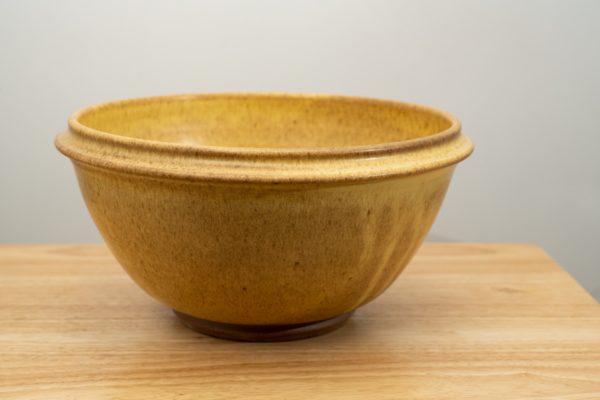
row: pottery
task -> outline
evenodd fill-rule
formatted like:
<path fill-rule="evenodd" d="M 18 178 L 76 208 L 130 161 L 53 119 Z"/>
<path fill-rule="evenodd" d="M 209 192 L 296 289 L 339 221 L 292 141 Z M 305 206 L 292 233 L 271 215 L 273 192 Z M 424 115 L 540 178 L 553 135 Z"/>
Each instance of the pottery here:
<path fill-rule="evenodd" d="M 199 94 L 124 100 L 86 108 L 69 118 L 69 130 L 56 138 L 56 147 L 72 160 L 83 197 L 93 219 L 111 251 L 133 280 L 150 295 L 172 308 L 187 326 L 210 335 L 239 340 L 291 340 L 321 334 L 339 327 L 356 309 L 380 295 L 401 273 L 419 247 L 432 224 L 441 205 L 456 164 L 472 153 L 472 143 L 461 132 L 458 120 L 444 112 L 409 103 L 330 95 L 276 94 Z"/>

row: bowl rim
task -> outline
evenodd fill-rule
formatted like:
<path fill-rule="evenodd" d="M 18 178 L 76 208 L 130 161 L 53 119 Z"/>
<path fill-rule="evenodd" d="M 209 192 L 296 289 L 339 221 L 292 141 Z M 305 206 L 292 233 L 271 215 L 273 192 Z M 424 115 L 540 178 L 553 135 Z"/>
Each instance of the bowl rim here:
<path fill-rule="evenodd" d="M 254 92 L 178 94 L 133 98 L 102 103 L 84 108 L 71 115 L 68 121 L 68 130 L 55 138 L 55 147 L 77 165 L 124 173 L 162 178 L 220 182 L 245 182 L 298 183 L 364 181 L 412 175 L 452 166 L 468 157 L 473 152 L 473 144 L 461 131 L 461 123 L 451 114 L 432 107 L 414 103 L 365 97 L 314 93 Z M 367 104 L 394 106 L 406 109 L 414 109 L 436 115 L 449 121 L 450 125 L 447 129 L 422 137 L 400 141 L 352 146 L 271 148 L 259 147 L 233 147 L 186 144 L 129 137 L 99 130 L 83 125 L 79 120 L 83 114 L 109 107 L 157 102 L 218 98 L 228 98 L 257 97 L 261 98 L 322 99 Z"/>
<path fill-rule="evenodd" d="M 203 154 L 245 156 L 262 156 L 266 157 L 297 156 L 306 157 L 317 156 L 354 156 L 364 154 L 383 154 L 425 146 L 450 139 L 461 131 L 461 125 L 457 118 L 446 112 L 436 108 L 416 103 L 367 97 L 319 93 L 252 92 L 216 92 L 214 93 L 195 93 L 137 97 L 105 102 L 80 109 L 69 117 L 68 124 L 70 129 L 94 139 L 112 142 L 116 144 L 129 145 L 174 153 Z M 450 122 L 450 126 L 444 130 L 418 138 L 365 145 L 349 146 L 287 147 L 254 147 L 224 146 L 189 144 L 130 137 L 92 128 L 83 124 L 78 120 L 85 114 L 98 111 L 107 108 L 131 105 L 140 105 L 165 101 L 184 101 L 198 99 L 223 98 L 249 98 L 319 99 L 395 106 L 423 111 L 443 118 Z"/>

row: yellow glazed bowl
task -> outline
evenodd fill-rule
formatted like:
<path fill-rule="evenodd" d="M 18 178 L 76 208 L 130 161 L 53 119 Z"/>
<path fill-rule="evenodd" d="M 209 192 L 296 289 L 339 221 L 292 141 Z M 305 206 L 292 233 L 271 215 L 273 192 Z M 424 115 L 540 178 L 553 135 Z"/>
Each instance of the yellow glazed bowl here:
<path fill-rule="evenodd" d="M 354 310 L 380 295 L 400 274 L 423 241 L 441 205 L 456 164 L 472 153 L 472 143 L 461 133 L 459 121 L 442 111 L 409 103 L 328 95 L 276 94 L 203 94 L 145 98 L 113 102 L 87 108 L 70 117 L 69 130 L 56 138 L 56 147 L 72 160 L 86 205 L 109 248 L 134 281 L 153 297 L 173 308 L 187 326 L 210 335 L 241 340 L 289 340 L 322 334 L 338 327 Z"/>

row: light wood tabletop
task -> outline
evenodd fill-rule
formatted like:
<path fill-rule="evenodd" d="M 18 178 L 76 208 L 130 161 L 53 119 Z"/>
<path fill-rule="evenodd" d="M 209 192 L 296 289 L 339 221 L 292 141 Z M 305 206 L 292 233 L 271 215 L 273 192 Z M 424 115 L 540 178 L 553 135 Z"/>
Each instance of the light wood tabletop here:
<path fill-rule="evenodd" d="M 538 247 L 518 244 L 426 244 L 394 285 L 378 299 L 358 310 L 345 326 L 325 336 L 295 342 L 275 343 L 238 343 L 206 337 L 183 327 L 170 310 L 143 293 L 125 274 L 103 245 L 0 245 L 0 399 L 368 399 L 566 399 L 571 400 L 600 399 L 600 305 Z"/>

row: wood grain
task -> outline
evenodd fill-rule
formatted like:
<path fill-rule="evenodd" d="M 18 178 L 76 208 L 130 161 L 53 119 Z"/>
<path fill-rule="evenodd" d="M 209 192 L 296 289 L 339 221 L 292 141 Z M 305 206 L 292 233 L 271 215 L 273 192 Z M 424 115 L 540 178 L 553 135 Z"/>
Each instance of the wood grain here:
<path fill-rule="evenodd" d="M 304 399 L 566 399 L 571 400 L 600 399 L 600 307 L 573 279 L 536 247 L 517 244 L 425 244 L 407 270 L 383 296 L 358 311 L 346 326 L 331 334 L 303 341 L 283 343 L 236 343 L 205 337 L 182 327 L 170 310 L 151 299 L 133 284 L 102 245 L 0 246 L 0 398 L 7 399 Z"/>

